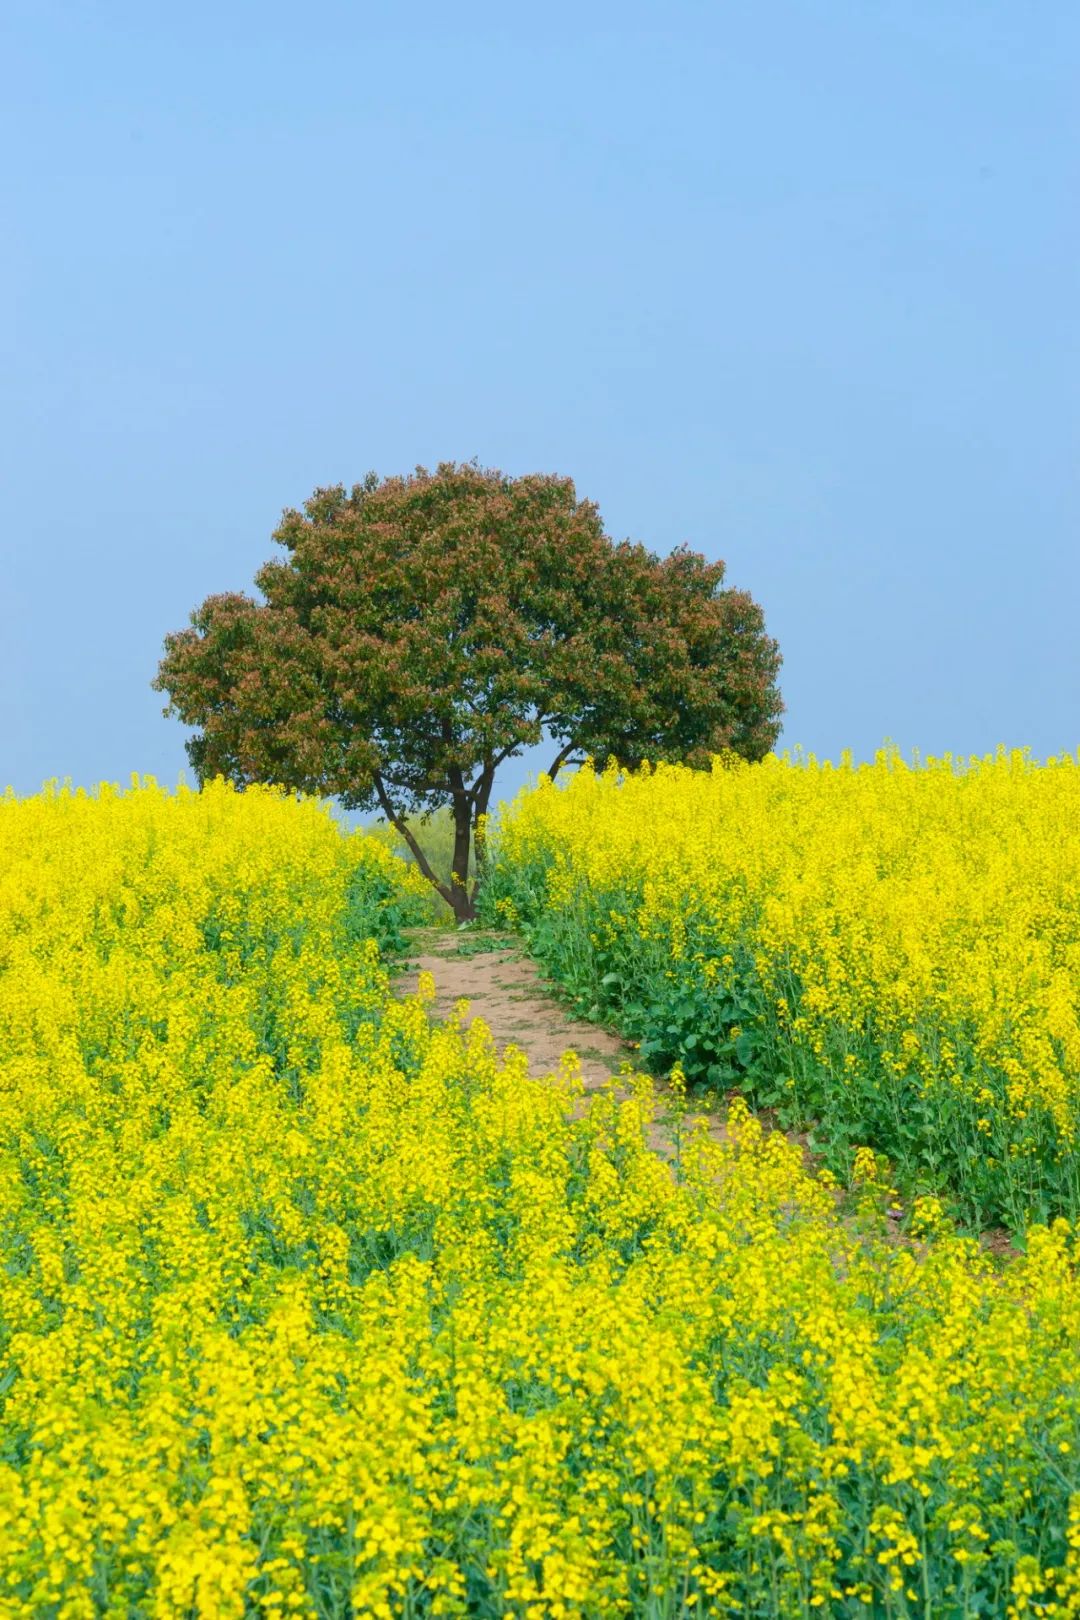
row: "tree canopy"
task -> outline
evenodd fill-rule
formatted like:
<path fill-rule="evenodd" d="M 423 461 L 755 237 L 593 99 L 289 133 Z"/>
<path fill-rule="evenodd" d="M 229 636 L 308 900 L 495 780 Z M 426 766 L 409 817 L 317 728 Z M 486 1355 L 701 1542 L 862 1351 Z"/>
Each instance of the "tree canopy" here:
<path fill-rule="evenodd" d="M 273 537 L 285 550 L 255 575 L 261 600 L 237 593 L 212 595 L 192 614 L 190 628 L 168 635 L 155 687 L 169 695 L 168 712 L 197 729 L 186 748 L 199 780 L 221 774 L 241 784 L 262 781 L 339 797 L 346 807 L 380 810 L 406 840 L 421 868 L 461 919 L 472 915 L 474 897 L 465 881 L 472 842 L 482 871 L 484 822 L 498 765 L 530 744 L 555 739 L 551 773 L 587 758 L 633 767 L 648 759 L 704 764 L 720 749 L 759 759 L 772 746 L 779 731 L 778 652 L 750 595 L 724 586 L 725 568 L 683 547 L 662 558 L 640 545 L 607 538 L 596 505 L 578 498 L 572 480 L 543 474 L 515 478 L 471 464 L 443 463 L 434 471 L 317 490 L 301 511 L 287 510 Z M 454 879 L 437 880 L 404 817 L 449 804 L 455 819 Z"/>

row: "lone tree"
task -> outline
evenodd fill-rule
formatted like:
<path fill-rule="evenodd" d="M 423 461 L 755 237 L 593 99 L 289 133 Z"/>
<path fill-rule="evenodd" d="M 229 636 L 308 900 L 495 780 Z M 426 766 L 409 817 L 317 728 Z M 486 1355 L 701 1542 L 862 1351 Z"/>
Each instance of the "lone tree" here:
<path fill-rule="evenodd" d="M 756 760 L 775 743 L 782 705 L 775 681 L 781 658 L 750 595 L 724 587 L 724 566 L 683 548 L 662 559 L 639 545 L 607 538 L 595 504 L 578 499 L 572 480 L 551 476 L 511 477 L 470 464 L 445 463 L 434 471 L 318 490 L 300 511 L 287 510 L 274 536 L 287 555 L 267 563 L 256 576 L 261 602 L 239 593 L 210 596 L 191 616 L 191 627 L 168 636 L 155 687 L 170 698 L 166 711 L 199 730 L 186 747 L 199 781 L 221 774 L 240 784 L 261 781 L 339 797 L 347 808 L 380 809 L 409 846 L 421 870 L 463 921 L 474 915 L 475 888 L 467 883 L 471 845 L 483 873 L 485 817 L 499 763 L 548 736 L 557 749 L 548 774 L 589 757 L 630 767 L 660 759 L 702 764 L 722 748 Z M 452 807 L 455 837 L 452 880 L 439 882 L 405 817 L 444 805 Z"/>

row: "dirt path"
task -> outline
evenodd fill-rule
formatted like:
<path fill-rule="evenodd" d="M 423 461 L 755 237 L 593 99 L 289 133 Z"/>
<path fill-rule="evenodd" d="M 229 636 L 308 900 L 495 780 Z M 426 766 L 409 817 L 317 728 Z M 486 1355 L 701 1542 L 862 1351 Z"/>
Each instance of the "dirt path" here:
<path fill-rule="evenodd" d="M 393 984 L 398 995 L 415 993 L 419 972 L 429 970 L 436 981 L 436 998 L 430 1012 L 437 1020 L 449 1017 L 460 1000 L 470 1003 L 464 1024 L 479 1016 L 489 1028 L 499 1050 L 512 1043 L 526 1051 L 532 1075 L 554 1072 L 564 1052 L 571 1049 L 579 1058 L 586 1096 L 607 1084 L 626 1063 L 639 1068 L 636 1049 L 614 1033 L 595 1024 L 574 1018 L 548 989 L 537 966 L 510 937 L 472 929 L 462 933 L 434 928 L 414 931 L 414 952 L 404 960 Z M 649 1145 L 669 1163 L 677 1157 L 671 1088 L 661 1079 L 654 1081 L 658 1102 L 657 1115 L 648 1133 Z M 692 1119 L 704 1118 L 710 1138 L 724 1140 L 726 1111 L 716 1099 L 709 1106 L 694 1098 L 682 1128 Z M 980 1242 L 1000 1259 L 1012 1259 L 1017 1253 L 1007 1231 L 997 1229 L 980 1234 Z M 801 1149 L 806 1168 L 815 1168 L 805 1135 L 787 1133 Z M 896 1241 L 909 1242 L 894 1224 L 899 1208 L 892 1208 L 889 1229 Z"/>
<path fill-rule="evenodd" d="M 499 1050 L 512 1042 L 528 1055 L 530 1072 L 535 1075 L 553 1072 L 568 1049 L 578 1056 L 586 1094 L 605 1086 L 626 1062 L 638 1068 L 637 1050 L 608 1029 L 574 1018 L 546 987 L 535 963 L 516 944 L 507 944 L 507 937 L 471 929 L 462 933 L 433 929 L 415 931 L 413 951 L 394 983 L 399 994 L 415 993 L 419 972 L 430 971 L 435 980 L 436 998 L 431 1010 L 437 1020 L 448 1017 L 462 998 L 470 1004 L 464 1023 L 477 1016 L 488 1026 Z M 674 1131 L 670 1119 L 670 1090 L 662 1080 L 655 1083 L 659 1102 L 658 1115 L 650 1133 L 650 1145 L 667 1159 L 674 1157 Z M 725 1129 L 718 1111 L 695 1110 L 709 1121 L 709 1134 L 722 1139 Z"/>

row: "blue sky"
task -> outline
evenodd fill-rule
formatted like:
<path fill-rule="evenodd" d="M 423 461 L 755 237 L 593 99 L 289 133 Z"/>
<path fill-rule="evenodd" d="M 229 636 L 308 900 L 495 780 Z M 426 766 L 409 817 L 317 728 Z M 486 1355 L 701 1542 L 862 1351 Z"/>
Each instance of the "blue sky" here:
<path fill-rule="evenodd" d="M 192 1 L 182 6 L 9 0 L 4 9 L 5 250 L 0 258 L 0 458 L 6 498 L 0 605 L 0 781 L 31 792 L 48 776 L 124 780 L 135 769 L 173 781 L 183 764 L 182 733 L 150 688 L 162 640 L 207 593 L 248 586 L 281 511 L 323 484 L 470 456 L 513 472 L 560 471 L 600 505 L 609 530 L 664 551 L 682 541 L 727 562 L 729 580 L 757 596 L 784 654 L 785 744 L 868 755 L 885 737 L 932 752 L 1028 744 L 1040 755 L 1080 745 L 1080 504 L 1077 480 L 1080 11 L 1072 4 L 945 0 L 723 0 L 533 6 Z"/>

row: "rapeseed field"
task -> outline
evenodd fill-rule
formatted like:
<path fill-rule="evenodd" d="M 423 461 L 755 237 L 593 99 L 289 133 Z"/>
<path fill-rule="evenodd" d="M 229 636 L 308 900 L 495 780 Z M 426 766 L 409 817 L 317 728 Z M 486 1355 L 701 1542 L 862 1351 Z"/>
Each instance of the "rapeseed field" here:
<path fill-rule="evenodd" d="M 533 951 L 594 1016 L 610 1016 L 661 1070 L 679 1061 L 690 1081 L 737 1089 L 788 1126 L 811 1129 L 814 1146 L 846 1180 L 860 1146 L 886 1155 L 904 1193 L 937 1193 L 973 1228 L 1001 1225 L 1019 1233 L 1031 1222 L 1080 1214 L 1080 764 L 1068 755 L 1039 765 L 1023 753 L 908 763 L 887 750 L 871 765 L 834 767 L 811 760 L 717 761 L 711 773 L 666 766 L 627 777 L 580 772 L 563 791 L 544 783 L 503 818 L 499 866 L 488 904 L 526 929 Z"/>
<path fill-rule="evenodd" d="M 433 1024 L 420 996 L 395 1000 L 379 953 L 418 912 L 416 880 L 376 841 L 343 833 L 319 807 L 264 790 L 167 794 L 150 785 L 0 803 L 0 1617 L 549 1616 L 1062 1616 L 1080 1613 L 1080 1309 L 1075 1232 L 1063 1221 L 1028 1228 L 1025 1252 L 1002 1269 L 950 1226 L 938 1201 L 922 1199 L 902 1243 L 880 1213 L 890 1193 L 871 1154 L 843 1211 L 792 1144 L 734 1106 L 723 1143 L 690 1129 L 676 1174 L 644 1145 L 651 1085 L 631 1076 L 583 1110 L 572 1062 L 550 1079 L 529 1079 L 524 1053 L 497 1054 L 481 1025 Z M 620 813 L 611 784 L 584 783 L 596 844 L 610 849 Z M 674 859 L 649 873 L 663 924 Z M 763 776 L 780 805 L 790 789 L 777 769 Z"/>

